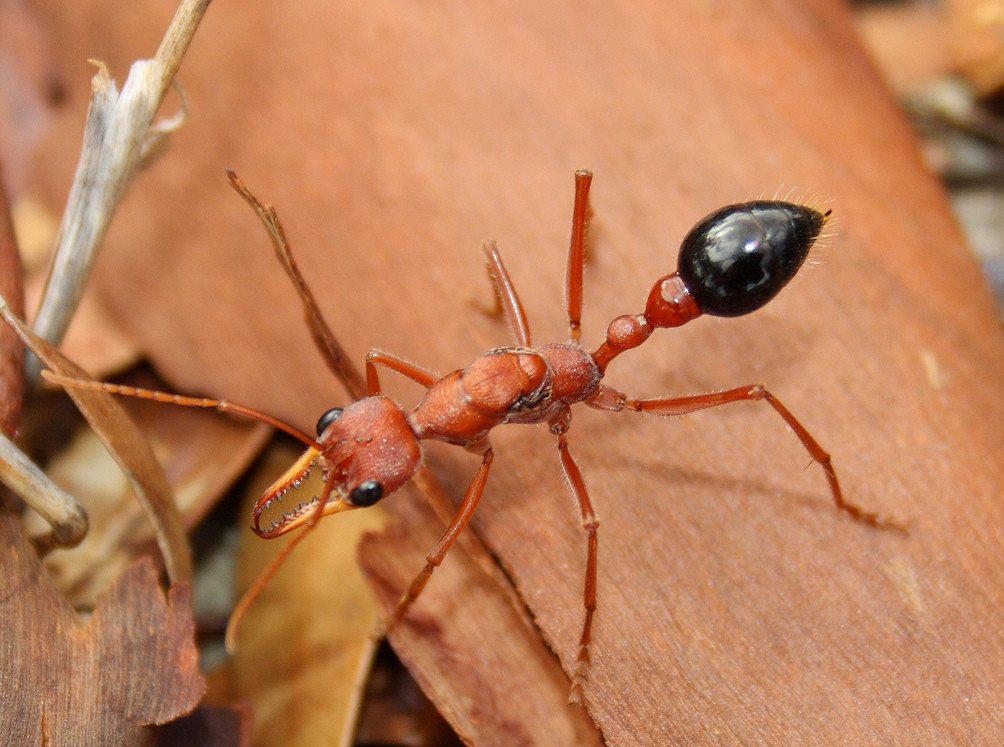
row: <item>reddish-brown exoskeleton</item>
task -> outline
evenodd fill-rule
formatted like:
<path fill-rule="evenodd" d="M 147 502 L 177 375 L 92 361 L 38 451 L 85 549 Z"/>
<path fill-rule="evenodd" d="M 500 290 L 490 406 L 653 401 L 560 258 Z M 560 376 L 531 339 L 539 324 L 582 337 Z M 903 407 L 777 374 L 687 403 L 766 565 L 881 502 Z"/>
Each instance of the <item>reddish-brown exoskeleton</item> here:
<path fill-rule="evenodd" d="M 313 526 L 321 516 L 375 504 L 409 481 L 421 464 L 423 439 L 436 439 L 457 445 L 482 456 L 482 461 L 448 529 L 389 617 L 387 628 L 399 621 L 469 522 L 483 494 L 493 458 L 490 432 L 502 424 L 547 424 L 556 439 L 560 461 L 575 498 L 587 540 L 583 622 L 570 698 L 578 699 L 588 666 L 591 627 L 596 605 L 598 522 L 580 471 L 570 453 L 567 438 L 573 405 L 580 402 L 601 410 L 677 415 L 739 401 L 764 400 L 793 430 L 811 457 L 823 468 L 836 506 L 856 520 L 872 526 L 895 526 L 845 500 L 828 454 L 780 401 L 760 383 L 696 396 L 636 400 L 601 383 L 606 369 L 617 356 L 644 343 L 655 329 L 681 326 L 703 314 L 738 316 L 755 310 L 771 300 L 796 273 L 830 214 L 786 202 L 758 201 L 723 208 L 702 220 L 682 242 L 678 271 L 655 281 L 642 313 L 617 317 L 609 325 L 604 342 L 591 353 L 580 344 L 584 249 L 590 172 L 575 173 L 575 197 L 566 284 L 570 341 L 534 346 L 522 305 L 494 242 L 483 247 L 491 278 L 514 336 L 511 345 L 490 350 L 465 367 L 441 377 L 375 349 L 366 358 L 365 381 L 350 363 L 323 318 L 294 261 L 276 212 L 256 199 L 231 171 L 230 180 L 263 220 L 278 255 L 302 298 L 315 340 L 356 401 L 344 408 L 331 408 L 318 419 L 316 438 L 263 413 L 225 401 L 185 397 L 110 384 L 67 379 L 47 372 L 48 377 L 63 384 L 172 403 L 234 412 L 268 422 L 307 444 L 307 452 L 257 501 L 252 518 L 254 531 L 263 538 L 275 538 L 304 525 Z M 381 394 L 378 366 L 397 372 L 427 388 L 423 400 L 409 410 Z M 249 592 L 234 616 L 231 628 L 284 558 L 284 552 Z M 305 479 L 315 470 L 322 476 L 323 492 L 297 500 Z"/>

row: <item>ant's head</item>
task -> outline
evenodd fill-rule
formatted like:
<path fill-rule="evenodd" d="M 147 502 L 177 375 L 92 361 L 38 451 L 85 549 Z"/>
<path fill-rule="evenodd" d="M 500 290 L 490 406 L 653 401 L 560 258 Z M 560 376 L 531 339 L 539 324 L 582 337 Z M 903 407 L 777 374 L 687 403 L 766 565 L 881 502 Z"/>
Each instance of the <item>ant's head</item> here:
<path fill-rule="evenodd" d="M 256 505 L 253 514 L 253 531 L 265 538 L 277 537 L 307 523 L 316 510 L 325 485 L 333 479 L 332 491 L 321 515 L 371 506 L 406 483 L 417 470 L 421 456 L 419 444 L 405 414 L 397 404 L 385 397 L 377 396 L 360 400 L 344 409 L 334 408 L 325 412 L 317 422 L 317 438 L 321 449 L 311 448 L 265 492 Z"/>
<path fill-rule="evenodd" d="M 794 277 L 820 233 L 829 215 L 804 206 L 778 201 L 755 201 L 721 208 L 704 219 L 691 230 L 681 245 L 678 273 L 700 310 L 713 316 L 739 316 L 755 311 L 767 303 Z"/>

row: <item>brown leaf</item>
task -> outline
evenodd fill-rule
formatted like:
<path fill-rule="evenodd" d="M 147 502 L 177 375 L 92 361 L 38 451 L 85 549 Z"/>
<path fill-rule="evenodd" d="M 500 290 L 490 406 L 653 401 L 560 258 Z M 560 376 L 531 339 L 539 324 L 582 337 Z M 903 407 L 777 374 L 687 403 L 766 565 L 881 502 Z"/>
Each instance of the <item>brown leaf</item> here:
<path fill-rule="evenodd" d="M 175 501 L 163 472 L 146 441 L 120 405 L 111 395 L 103 392 L 69 388 L 68 393 L 126 475 L 133 493 L 142 506 L 152 526 L 170 578 L 175 582 L 189 580 L 191 576 L 191 559 L 185 531 Z M 89 378 L 86 372 L 63 355 L 54 347 L 29 331 L 0 298 L 0 314 L 26 345 L 51 369 L 61 374 L 76 378 Z"/>
<path fill-rule="evenodd" d="M 73 323 L 59 348 L 64 354 L 97 379 L 105 379 L 121 373 L 139 362 L 141 353 L 136 343 L 113 319 L 101 301 L 91 292 L 85 292 L 75 313 Z M 26 308 L 37 308 L 44 288 L 45 271 L 38 271 L 28 277 L 25 288 Z"/>
<path fill-rule="evenodd" d="M 486 573 L 461 544 L 453 550 L 407 616 L 390 635 L 391 642 L 420 685 L 467 744 L 601 745 L 599 734 L 581 708 L 567 705 L 569 682 L 555 657 L 549 652 L 525 614 L 515 608 L 507 596 L 499 593 L 498 581 Z M 395 527 L 366 541 L 362 548 L 363 566 L 376 587 L 387 615 L 424 563 L 424 555 L 436 544 L 443 531 L 442 524 L 412 488 L 395 499 L 397 520 Z M 470 707 L 472 698 L 491 707 Z"/>
<path fill-rule="evenodd" d="M 39 139 L 50 124 L 48 120 L 49 110 L 62 95 L 58 80 L 53 75 L 52 62 L 46 30 L 34 9 L 23 3 L 2 3 L 0 7 L 0 37 L 4 51 L 4 76 L 0 91 L 0 162 L 3 166 L 3 180 L 15 205 L 22 193 Z"/>
<path fill-rule="evenodd" d="M 389 646 L 381 646 L 374 661 L 366 687 L 356 737 L 356 745 L 407 745 L 411 747 L 458 747 L 462 742 L 422 690 Z"/>
<path fill-rule="evenodd" d="M 183 71 L 194 114 L 171 154 L 177 170 L 149 172 L 118 215 L 95 283 L 177 388 L 224 394 L 306 425 L 340 398 L 302 324 L 300 307 L 245 206 L 231 192 L 220 170 L 233 166 L 280 210 L 304 272 L 346 349 L 359 360 L 372 345 L 444 372 L 509 339 L 502 324 L 469 312 L 468 300 L 488 298 L 478 246 L 485 236 L 497 237 L 539 342 L 564 339 L 563 288 L 574 168 L 593 168 L 594 250 L 586 272 L 584 338 L 594 345 L 612 317 L 640 310 L 652 281 L 675 266 L 675 248 L 690 226 L 715 207 L 798 185 L 801 194 L 823 194 L 836 210 L 838 233 L 813 255 L 820 261 L 760 312 L 744 319 L 699 321 L 653 339 L 610 367 L 609 383 L 636 396 L 699 393 L 763 380 L 831 452 L 847 493 L 862 505 L 913 521 L 909 540 L 871 531 L 834 514 L 822 478 L 778 419 L 754 404 L 670 420 L 577 410 L 570 438 L 602 523 L 590 711 L 612 744 L 695 742 L 993 741 L 1000 732 L 1002 576 L 1004 357 L 998 310 L 903 117 L 862 50 L 845 3 L 521 2 L 441 6 L 308 1 L 253 5 L 207 18 L 207 45 L 195 45 Z M 498 457 L 474 525 L 517 585 L 547 643 L 572 667 L 581 618 L 585 544 L 547 433 L 509 426 L 492 434 Z M 144 42 L 115 1 L 80 5 L 44 0 L 60 70 L 69 75 L 94 46 L 122 65 Z M 424 683 L 466 692 L 461 719 L 499 707 L 489 695 L 452 678 L 438 639 L 400 636 L 397 649 Z M 427 458 L 454 497 L 461 495 L 472 468 L 459 450 L 433 446 Z M 60 194 L 64 134 L 56 128 L 46 142 L 38 192 Z M 461 601 L 449 598 L 420 619 L 447 623 Z M 935 360 L 948 384 L 932 389 L 924 360 Z M 58 125 L 81 122 L 82 111 L 68 106 Z M 390 382 L 390 391 L 411 404 L 416 392 Z M 385 502 L 392 513 L 407 508 L 404 493 Z"/>
<path fill-rule="evenodd" d="M 176 584 L 165 595 L 158 584 L 156 568 L 147 558 L 137 561 L 100 600 L 97 608 L 86 620 L 77 615 L 53 587 L 34 554 L 22 539 L 19 520 L 8 510 L 0 511 L 0 607 L 4 631 L 0 673 L 7 691 L 0 705 L 5 741 L 11 744 L 131 744 L 143 739 L 145 725 L 167 722 L 193 709 L 206 687 L 198 670 L 188 585 Z"/>
<path fill-rule="evenodd" d="M 377 622 L 377 611 L 371 592 L 358 567 L 356 557 L 359 541 L 366 532 L 378 529 L 385 523 L 381 510 L 351 512 L 338 517 L 341 521 L 325 520 L 303 541 L 251 608 L 240 630 L 234 661 L 234 680 L 238 694 L 251 702 L 255 716 L 254 741 L 261 744 L 326 744 L 351 745 L 363 689 L 377 642 L 373 636 Z M 292 537 L 266 541 L 254 535 L 245 521 L 238 565 L 238 589 L 243 592 Z M 299 456 L 299 451 L 284 444 L 271 448 L 249 485 L 244 515 L 249 516 L 255 501 L 275 478 Z"/>
<path fill-rule="evenodd" d="M 1004 10 L 999 3 L 977 0 L 945 0 L 937 3 L 862 4 L 856 10 L 856 20 L 863 39 L 884 75 L 900 95 L 915 95 L 923 92 L 924 87 L 952 77 L 962 79 L 980 95 L 990 96 L 1000 91 L 1004 85 Z"/>

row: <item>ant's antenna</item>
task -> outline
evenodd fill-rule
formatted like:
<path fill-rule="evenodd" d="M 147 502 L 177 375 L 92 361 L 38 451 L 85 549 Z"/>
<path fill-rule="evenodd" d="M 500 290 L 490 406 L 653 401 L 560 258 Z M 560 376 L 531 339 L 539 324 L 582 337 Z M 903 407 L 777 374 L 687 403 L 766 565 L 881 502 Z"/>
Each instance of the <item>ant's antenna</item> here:
<path fill-rule="evenodd" d="M 359 370 L 353 364 L 324 318 L 314 296 L 298 268 L 283 227 L 274 207 L 262 203 L 245 185 L 234 170 L 228 169 L 226 173 L 231 185 L 253 209 L 267 230 L 277 257 L 293 284 L 303 304 L 306 319 L 314 341 L 329 368 L 343 385 L 354 400 L 363 399 L 366 395 L 365 381 Z"/>

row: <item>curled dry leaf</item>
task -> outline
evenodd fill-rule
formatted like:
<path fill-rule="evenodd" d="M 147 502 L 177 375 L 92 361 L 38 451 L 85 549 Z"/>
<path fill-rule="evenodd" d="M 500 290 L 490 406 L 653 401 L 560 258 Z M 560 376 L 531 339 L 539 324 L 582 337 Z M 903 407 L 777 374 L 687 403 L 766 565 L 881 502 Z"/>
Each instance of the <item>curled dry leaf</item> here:
<path fill-rule="evenodd" d="M 50 528 L 36 539 L 36 547 L 43 552 L 54 546 L 71 546 L 77 544 L 87 531 L 87 516 L 73 498 L 60 489 L 7 437 L 15 432 L 20 411 L 23 386 L 23 347 L 14 329 L 0 328 L 0 480 L 17 493 L 47 521 Z M 17 312 L 23 308 L 21 267 L 11 214 L 4 185 L 0 180 L 0 298 L 11 298 Z"/>
<path fill-rule="evenodd" d="M 129 489 L 128 483 L 93 433 L 85 430 L 77 434 L 69 447 L 47 466 L 50 476 L 88 506 L 91 529 L 85 541 L 72 550 L 55 553 L 46 558 L 46 566 L 64 593 L 76 607 L 93 605 L 96 598 L 139 552 L 146 550 L 154 540 L 151 527 Z M 216 413 L 197 412 L 145 402 L 129 402 L 126 406 L 166 472 L 183 524 L 188 530 L 197 525 L 263 447 L 272 429 L 262 424 L 250 423 Z M 132 376 L 128 381 L 138 385 L 150 385 L 150 379 Z"/>
<path fill-rule="evenodd" d="M 376 604 L 355 558 L 363 534 L 380 529 L 385 519 L 382 510 L 371 510 L 340 514 L 339 521 L 325 520 L 302 542 L 250 609 L 241 627 L 234 662 L 237 694 L 251 701 L 255 715 L 254 740 L 262 744 L 351 744 L 362 694 L 377 642 L 373 636 L 377 621 Z M 262 540 L 245 527 L 238 565 L 238 587 L 242 592 L 291 539 Z M 246 503 L 246 516 L 260 494 L 300 453 L 283 443 L 272 448 L 250 484 Z"/>
<path fill-rule="evenodd" d="M 0 722 L 4 727 L 3 741 L 10 744 L 140 744 L 146 725 L 165 723 L 193 709 L 206 688 L 198 669 L 188 585 L 176 583 L 165 595 L 158 584 L 156 567 L 147 559 L 138 560 L 101 599 L 89 618 L 80 618 L 53 587 L 32 550 L 23 539 L 19 520 L 8 508 L 0 511 L 0 621 L 5 631 L 0 644 L 0 679 L 4 684 L 4 696 L 0 701 Z"/>
<path fill-rule="evenodd" d="M 23 348 L 13 330 L 0 328 L 0 432 L 13 436 L 20 411 L 24 379 L 22 371 L 23 359 Z M 16 313 L 23 313 L 22 271 L 6 192 L 0 173 L 0 296 L 9 299 Z"/>
<path fill-rule="evenodd" d="M 68 393 L 128 478 L 131 489 L 142 506 L 153 529 L 169 576 L 173 582 L 190 580 L 191 575 L 191 558 L 184 527 L 167 481 L 147 442 L 121 406 L 112 396 L 104 392 L 69 389 Z M 11 311 L 4 299 L 0 296 L 0 315 L 35 355 L 54 371 L 75 378 L 89 378 L 83 370 L 63 355 L 53 346 L 32 333 Z"/>

